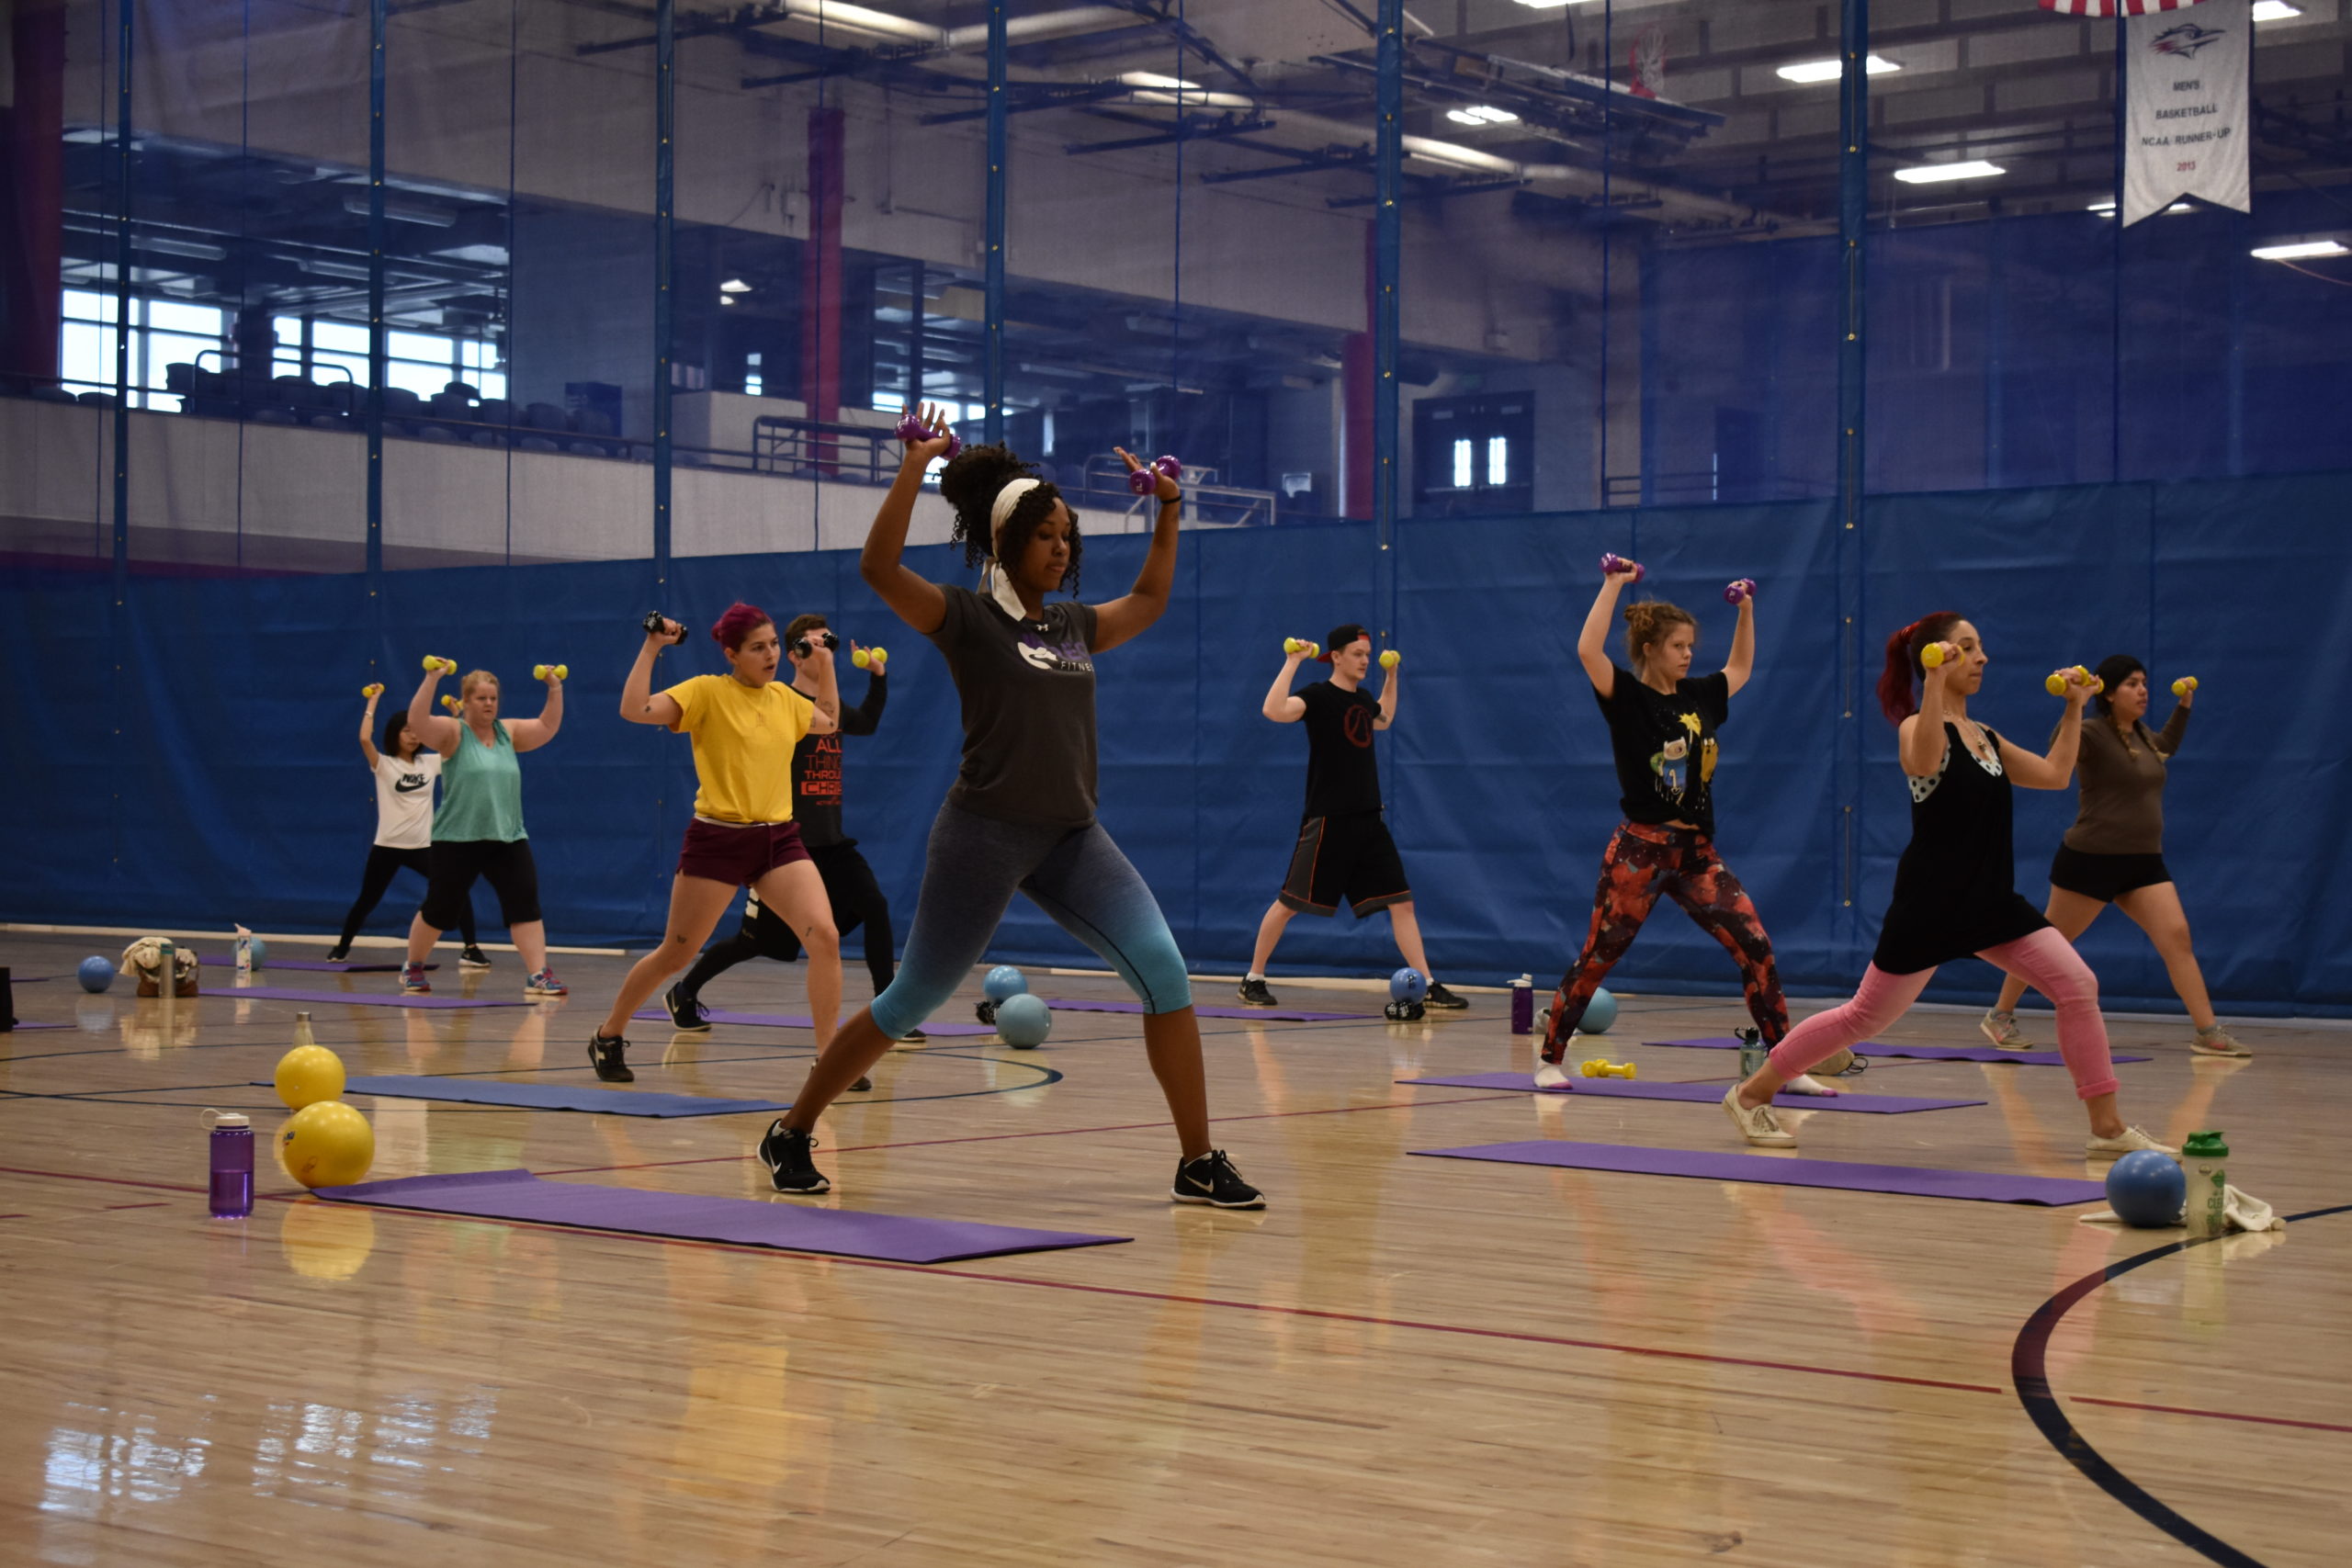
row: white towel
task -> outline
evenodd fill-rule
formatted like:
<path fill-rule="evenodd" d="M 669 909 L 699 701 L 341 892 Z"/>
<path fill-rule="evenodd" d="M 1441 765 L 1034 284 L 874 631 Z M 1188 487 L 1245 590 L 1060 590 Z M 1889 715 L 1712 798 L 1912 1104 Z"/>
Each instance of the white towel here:
<path fill-rule="evenodd" d="M 2285 1229 L 2286 1223 L 2267 1203 L 2229 1184 L 2225 1189 L 2225 1221 L 2229 1233 L 2253 1233 Z M 2079 1223 L 2119 1225 L 2123 1223 L 2111 1209 L 2101 1209 L 2080 1216 Z M 2171 1228 L 2181 1228 L 2181 1222 L 2176 1221 Z"/>

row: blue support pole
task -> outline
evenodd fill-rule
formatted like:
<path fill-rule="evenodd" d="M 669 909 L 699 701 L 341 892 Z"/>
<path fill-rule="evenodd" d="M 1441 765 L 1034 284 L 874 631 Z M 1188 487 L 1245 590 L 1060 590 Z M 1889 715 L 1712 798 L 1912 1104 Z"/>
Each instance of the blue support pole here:
<path fill-rule="evenodd" d="M 1841 0 L 1841 55 L 1838 196 L 1840 259 L 1838 361 L 1838 573 L 1840 728 L 1834 758 L 1834 793 L 1838 813 L 1838 931 L 1842 942 L 1858 947 L 1863 919 L 1854 911 L 1860 881 L 1861 728 L 1865 714 L 1864 693 L 1863 515 L 1865 483 L 1865 262 L 1869 184 L 1869 126 L 1866 60 L 1869 44 L 1868 0 Z"/>
<path fill-rule="evenodd" d="M 1393 546 L 1400 482 L 1398 364 L 1400 341 L 1401 194 L 1404 94 L 1403 0 L 1381 0 L 1377 21 L 1374 341 L 1374 513 L 1376 536 L 1384 551 Z"/>
<path fill-rule="evenodd" d="M 674 0 L 660 0 L 657 6 L 656 80 L 657 140 L 655 177 L 653 336 L 654 345 L 652 480 L 653 492 L 652 552 L 656 573 L 657 603 L 662 603 L 672 562 L 673 408 L 672 342 L 673 333 L 675 62 Z"/>
<path fill-rule="evenodd" d="M 389 0 L 370 0 L 368 244 L 369 374 L 366 414 L 366 503 L 365 569 L 369 580 L 371 602 L 379 604 L 382 567 L 384 383 L 389 367 L 385 321 L 386 292 L 384 254 L 387 160 L 385 118 L 387 90 L 386 56 Z"/>
<path fill-rule="evenodd" d="M 133 52 L 135 0 L 118 0 L 118 96 L 116 119 L 119 204 L 116 215 L 115 319 L 116 352 L 112 468 L 112 554 L 118 606 L 121 603 L 128 568 L 129 465 L 133 250 L 130 223 L 134 184 L 131 131 L 133 107 Z"/>
<path fill-rule="evenodd" d="M 987 86 L 987 158 L 985 235 L 983 391 L 985 409 L 983 440 L 993 444 L 1004 440 L 1004 388 L 1005 254 L 1009 150 L 1009 62 L 1008 0 L 989 0 L 988 17 Z"/>

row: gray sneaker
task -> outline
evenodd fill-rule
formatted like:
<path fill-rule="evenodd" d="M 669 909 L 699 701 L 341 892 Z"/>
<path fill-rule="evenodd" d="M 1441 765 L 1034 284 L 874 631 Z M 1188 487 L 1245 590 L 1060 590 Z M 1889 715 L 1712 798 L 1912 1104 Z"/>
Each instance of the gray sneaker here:
<path fill-rule="evenodd" d="M 2209 1029 L 2200 1029 L 2197 1031 L 2190 1048 L 2193 1055 L 2221 1058 L 2244 1059 L 2252 1057 L 2253 1053 L 2229 1034 L 2219 1023 Z"/>
<path fill-rule="evenodd" d="M 1980 1030 L 1995 1047 L 2006 1050 L 2029 1050 L 2034 1047 L 2019 1029 L 2013 1011 L 1988 1010 L 1980 1021 Z"/>

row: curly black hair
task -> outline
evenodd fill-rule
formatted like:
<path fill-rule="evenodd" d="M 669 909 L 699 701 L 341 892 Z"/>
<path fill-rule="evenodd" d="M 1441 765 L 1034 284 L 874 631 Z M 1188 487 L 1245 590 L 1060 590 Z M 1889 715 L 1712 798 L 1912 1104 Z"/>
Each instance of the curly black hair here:
<path fill-rule="evenodd" d="M 1023 460 L 1004 445 L 968 446 L 947 465 L 940 479 L 941 492 L 955 510 L 952 537 L 963 544 L 967 566 L 975 565 L 993 554 L 1001 561 L 1017 560 L 1035 534 L 1063 498 L 1052 481 L 1044 482 L 1020 498 L 1005 525 L 1001 541 L 993 538 L 992 510 L 996 497 L 1006 484 L 1017 479 L 1037 477 L 1037 466 Z M 1079 592 L 1082 549 L 1076 508 L 1069 508 L 1069 562 L 1060 586 L 1073 594 Z"/>

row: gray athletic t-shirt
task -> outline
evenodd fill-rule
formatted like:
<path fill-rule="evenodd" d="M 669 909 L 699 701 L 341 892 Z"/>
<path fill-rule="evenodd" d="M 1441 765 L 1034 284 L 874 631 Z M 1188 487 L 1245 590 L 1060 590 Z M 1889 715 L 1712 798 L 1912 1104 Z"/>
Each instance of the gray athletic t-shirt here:
<path fill-rule="evenodd" d="M 961 768 L 948 802 L 976 814 L 1012 821 L 1078 828 L 1093 820 L 1096 803 L 1095 682 L 1091 657 L 1098 625 L 1094 606 L 1066 601 L 1046 605 L 1043 621 L 1016 620 L 993 602 L 960 586 L 941 584 L 947 614 L 930 639 L 944 657 L 960 696 L 964 738 Z"/>

